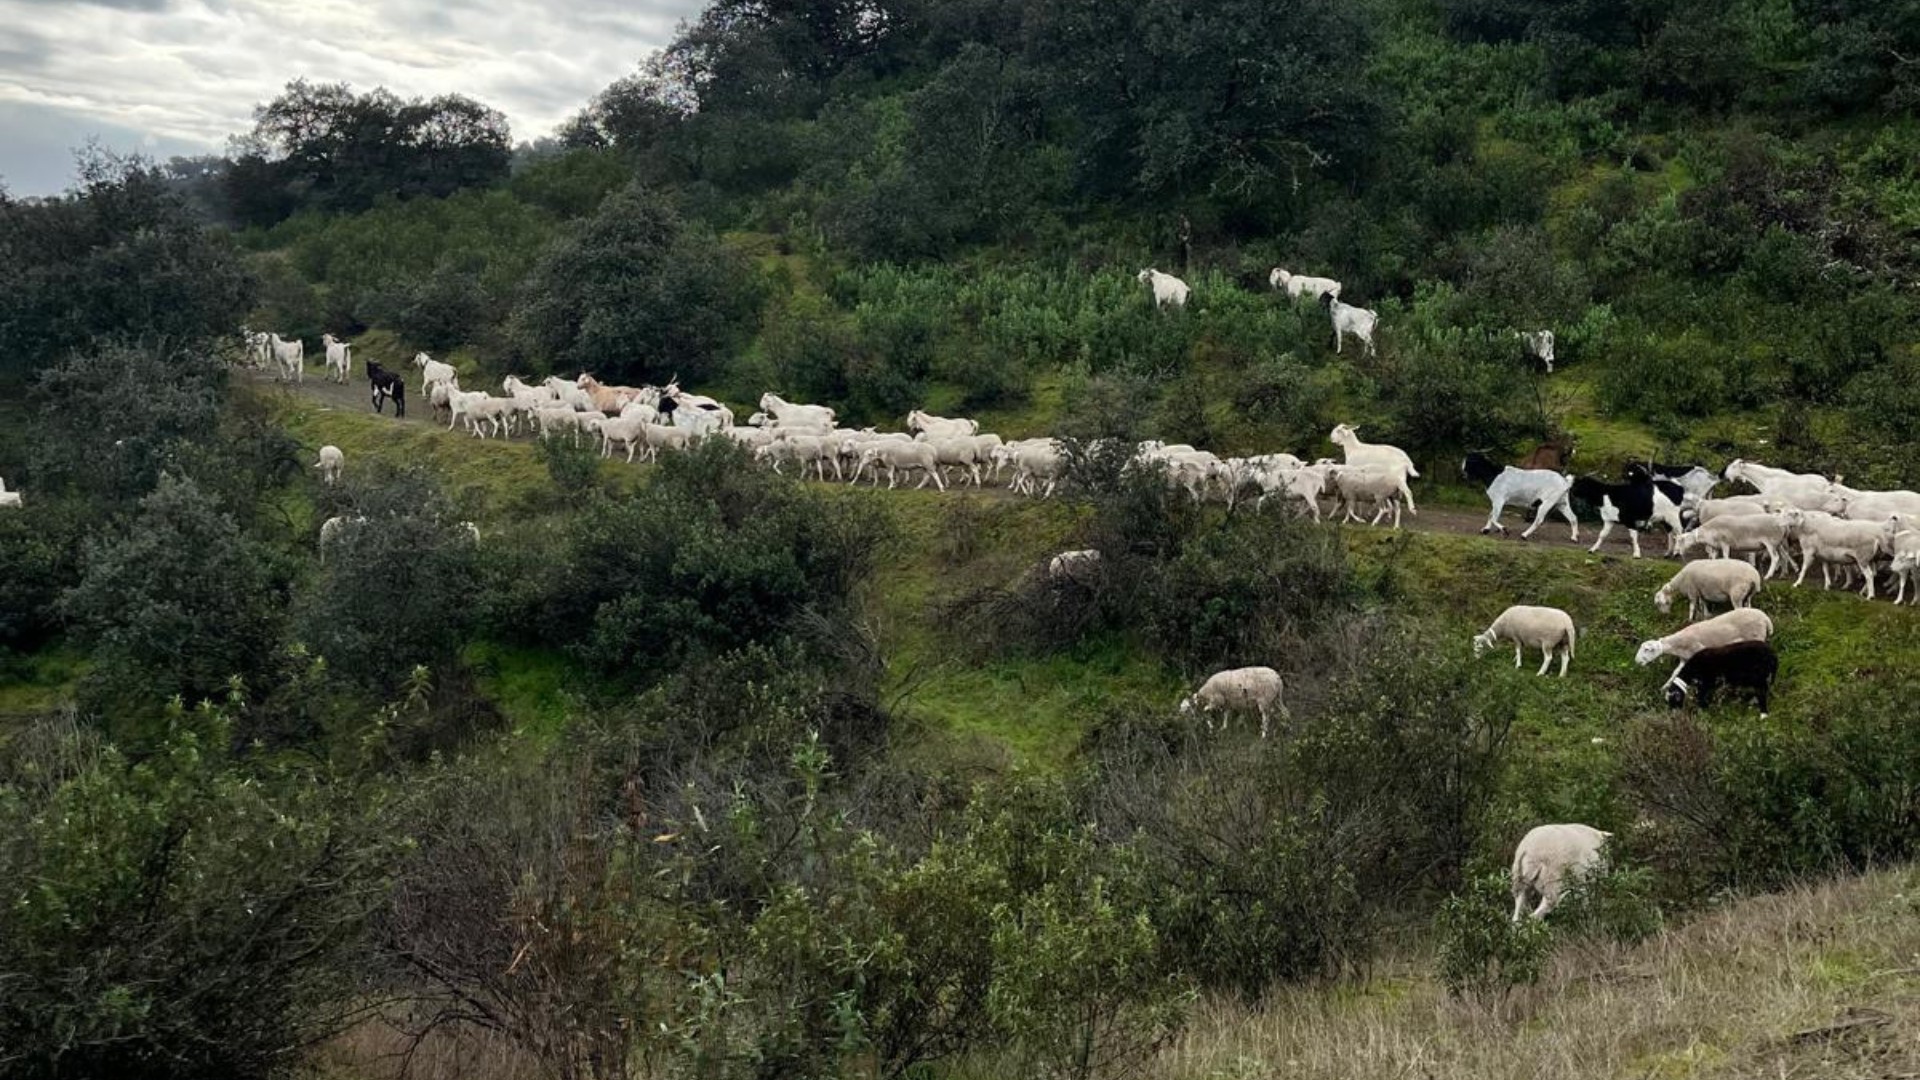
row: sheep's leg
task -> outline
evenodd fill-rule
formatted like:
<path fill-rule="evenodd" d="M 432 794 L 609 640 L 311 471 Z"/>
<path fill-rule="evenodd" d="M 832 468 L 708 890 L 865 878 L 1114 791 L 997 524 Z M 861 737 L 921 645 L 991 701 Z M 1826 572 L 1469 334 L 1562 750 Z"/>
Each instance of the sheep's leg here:
<path fill-rule="evenodd" d="M 1543 646 L 1543 660 L 1541 665 L 1536 673 L 1537 677 L 1548 675 L 1551 666 L 1555 651 L 1552 645 Z"/>
<path fill-rule="evenodd" d="M 1400 530 L 1402 521 L 1400 503 L 1397 500 L 1393 502 L 1394 530 Z"/>
<path fill-rule="evenodd" d="M 1523 665 L 1523 648 L 1517 641 L 1514 645 L 1515 659 L 1514 667 L 1519 670 Z"/>
<path fill-rule="evenodd" d="M 1267 707 L 1263 702 L 1258 707 L 1261 724 L 1260 725 L 1260 738 L 1267 739 L 1269 732 L 1269 715 Z"/>
<path fill-rule="evenodd" d="M 1527 912 L 1527 888 L 1524 883 L 1516 882 L 1513 885 L 1514 906 L 1510 921 L 1517 924 L 1524 918 Z"/>
<path fill-rule="evenodd" d="M 1876 595 L 1875 573 L 1869 563 L 1862 559 L 1856 554 L 1855 558 L 1865 579 L 1864 596 L 1871 601 Z"/>

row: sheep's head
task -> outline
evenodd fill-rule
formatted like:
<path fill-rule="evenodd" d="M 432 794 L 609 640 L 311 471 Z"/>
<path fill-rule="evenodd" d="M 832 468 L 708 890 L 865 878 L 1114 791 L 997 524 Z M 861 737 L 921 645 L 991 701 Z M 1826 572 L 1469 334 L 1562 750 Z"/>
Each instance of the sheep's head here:
<path fill-rule="evenodd" d="M 1178 707 L 1178 711 L 1183 715 L 1191 714 L 1197 706 L 1196 698 L 1190 695 L 1181 700 Z"/>
<path fill-rule="evenodd" d="M 1483 656 L 1493 643 L 1493 632 L 1489 630 L 1474 635 L 1472 639 L 1473 654 L 1476 659 Z"/>
<path fill-rule="evenodd" d="M 1673 596 L 1670 586 L 1664 586 L 1654 593 L 1654 602 L 1658 611 L 1663 614 L 1669 613 L 1671 609 Z"/>
<path fill-rule="evenodd" d="M 1665 698 L 1670 708 L 1679 708 L 1685 705 L 1689 692 L 1689 688 L 1685 682 L 1677 677 L 1666 683 L 1664 690 Z"/>
<path fill-rule="evenodd" d="M 1636 664 L 1642 666 L 1648 665 L 1661 656 L 1666 654 L 1666 647 L 1660 639 L 1651 639 L 1640 644 L 1635 655 Z"/>

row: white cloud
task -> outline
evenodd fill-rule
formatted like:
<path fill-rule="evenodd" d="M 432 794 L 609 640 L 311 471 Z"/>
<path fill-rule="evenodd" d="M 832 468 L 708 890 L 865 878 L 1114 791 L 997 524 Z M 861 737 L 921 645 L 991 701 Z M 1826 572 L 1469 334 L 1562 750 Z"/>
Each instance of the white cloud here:
<path fill-rule="evenodd" d="M 0 0 L 0 177 L 22 171 L 7 150 L 9 115 L 73 120 L 72 146 L 97 130 L 133 130 L 167 145 L 186 143 L 213 151 L 252 125 L 251 110 L 295 78 L 348 83 L 362 91 L 381 84 L 405 98 L 460 92 L 504 111 L 518 140 L 544 136 L 604 86 L 631 71 L 643 56 L 669 42 L 679 20 L 695 16 L 703 0 L 579 0 L 551 6 L 527 0 L 244 0 Z"/>

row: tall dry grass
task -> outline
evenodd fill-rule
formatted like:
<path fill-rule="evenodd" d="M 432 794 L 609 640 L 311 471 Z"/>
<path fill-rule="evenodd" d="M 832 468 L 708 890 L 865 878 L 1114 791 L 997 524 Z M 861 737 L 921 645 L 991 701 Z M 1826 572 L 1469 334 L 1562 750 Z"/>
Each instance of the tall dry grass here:
<path fill-rule="evenodd" d="M 1848 1080 L 1920 1077 L 1920 870 L 1909 868 L 1744 900 L 1634 947 L 1594 944 L 1564 946 L 1540 984 L 1500 1002 L 1451 1000 L 1422 964 L 1403 964 L 1357 989 L 1289 991 L 1253 1008 L 1213 1001 L 1202 1008 L 1185 1036 L 1148 1070 L 1154 1080 L 1234 1080 L 1281 1076 L 1293 1080 L 1534 1080 L 1563 1077 L 1689 1077 Z"/>

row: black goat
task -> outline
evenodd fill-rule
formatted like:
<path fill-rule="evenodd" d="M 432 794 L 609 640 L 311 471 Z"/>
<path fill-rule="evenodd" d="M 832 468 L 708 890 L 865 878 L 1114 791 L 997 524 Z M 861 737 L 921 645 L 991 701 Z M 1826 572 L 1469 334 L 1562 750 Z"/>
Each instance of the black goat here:
<path fill-rule="evenodd" d="M 389 371 L 377 362 L 370 361 L 367 365 L 367 371 L 372 391 L 372 404 L 377 414 L 381 413 L 385 399 L 391 396 L 396 406 L 396 418 L 405 418 L 405 380 L 397 373 Z"/>
<path fill-rule="evenodd" d="M 1768 713 L 1771 688 L 1778 670 L 1777 654 L 1768 642 L 1746 641 L 1700 651 L 1679 665 L 1663 689 L 1670 708 L 1681 708 L 1691 690 L 1701 708 L 1710 708 L 1715 693 L 1723 686 L 1747 690 L 1754 695 L 1763 719 Z"/>
<path fill-rule="evenodd" d="M 1656 486 L 1644 464 L 1632 463 L 1624 471 L 1624 483 L 1614 484 L 1588 477 L 1574 479 L 1570 492 L 1575 507 L 1590 521 L 1597 520 L 1602 524 L 1599 535 L 1589 552 L 1597 552 L 1615 523 L 1628 529 L 1635 559 L 1642 557 L 1637 534 L 1646 529 L 1654 519 Z"/>

